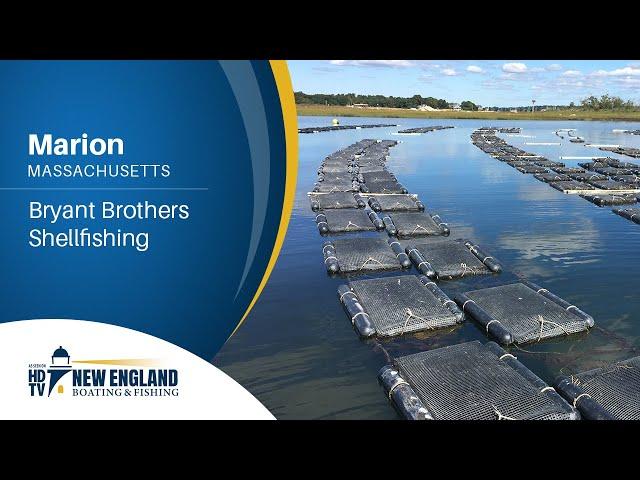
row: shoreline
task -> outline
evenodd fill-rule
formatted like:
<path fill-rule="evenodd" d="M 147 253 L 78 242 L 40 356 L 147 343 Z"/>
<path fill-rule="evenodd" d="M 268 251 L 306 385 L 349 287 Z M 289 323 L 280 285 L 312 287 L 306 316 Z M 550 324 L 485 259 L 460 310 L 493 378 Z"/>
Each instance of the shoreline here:
<path fill-rule="evenodd" d="M 396 108 L 356 108 L 341 106 L 307 105 L 297 104 L 297 116 L 363 117 L 437 119 L 465 119 L 488 120 L 554 120 L 577 121 L 627 121 L 640 122 L 640 111 L 617 112 L 611 111 L 588 111 L 574 110 L 533 112 L 520 112 L 516 113 L 504 112 L 464 111 L 421 111 Z"/>

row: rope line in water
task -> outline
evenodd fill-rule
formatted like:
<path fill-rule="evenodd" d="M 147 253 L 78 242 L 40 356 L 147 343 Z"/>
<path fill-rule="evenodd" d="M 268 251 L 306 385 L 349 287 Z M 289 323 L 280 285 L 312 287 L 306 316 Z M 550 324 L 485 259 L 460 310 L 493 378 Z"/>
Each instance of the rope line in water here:
<path fill-rule="evenodd" d="M 545 320 L 542 315 L 538 315 L 538 317 L 537 321 L 540 325 L 540 329 L 539 334 L 537 341 L 538 343 L 542 338 L 543 330 L 545 323 L 557 326 L 558 327 L 567 335 L 571 335 L 570 334 L 563 326 L 558 323 L 549 320 Z"/>

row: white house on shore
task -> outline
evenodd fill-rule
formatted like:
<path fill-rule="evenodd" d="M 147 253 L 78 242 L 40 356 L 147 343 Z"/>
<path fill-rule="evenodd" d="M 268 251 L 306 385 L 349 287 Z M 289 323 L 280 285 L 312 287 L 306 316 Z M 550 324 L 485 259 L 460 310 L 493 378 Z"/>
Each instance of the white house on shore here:
<path fill-rule="evenodd" d="M 461 105 L 458 103 L 450 103 L 449 106 L 450 110 L 459 111 L 461 110 Z"/>

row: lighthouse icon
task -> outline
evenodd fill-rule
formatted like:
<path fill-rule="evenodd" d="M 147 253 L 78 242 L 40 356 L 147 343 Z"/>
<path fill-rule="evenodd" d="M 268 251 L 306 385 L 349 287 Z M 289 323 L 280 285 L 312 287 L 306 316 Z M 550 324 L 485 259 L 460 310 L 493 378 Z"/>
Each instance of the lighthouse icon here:
<path fill-rule="evenodd" d="M 49 375 L 49 396 L 60 379 L 72 369 L 70 361 L 70 356 L 66 349 L 61 346 L 53 352 L 51 359 L 51 363 L 47 372 Z M 64 386 L 60 384 L 57 388 L 57 393 L 61 394 L 64 393 Z"/>

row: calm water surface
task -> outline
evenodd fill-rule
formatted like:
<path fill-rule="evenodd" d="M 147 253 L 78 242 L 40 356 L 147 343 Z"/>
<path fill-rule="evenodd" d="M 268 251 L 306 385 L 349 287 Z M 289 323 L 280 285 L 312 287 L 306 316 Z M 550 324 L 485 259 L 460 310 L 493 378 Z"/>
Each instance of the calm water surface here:
<path fill-rule="evenodd" d="M 600 208 L 577 196 L 565 195 L 487 155 L 471 144 L 470 133 L 480 126 L 520 126 L 529 138 L 500 135 L 510 143 L 553 160 L 562 156 L 595 156 L 603 152 L 563 140 L 561 146 L 532 146 L 524 142 L 560 142 L 553 132 L 559 128 L 574 128 L 589 142 L 640 147 L 640 137 L 613 133 L 612 129 L 639 129 L 639 122 L 580 122 L 387 119 L 343 118 L 342 124 L 395 123 L 405 128 L 433 125 L 452 125 L 457 128 L 414 136 L 394 136 L 398 128 L 379 128 L 300 135 L 300 160 L 296 201 L 286 240 L 275 269 L 263 293 L 242 328 L 230 339 L 213 363 L 249 390 L 279 419 L 398 419 L 377 383 L 376 374 L 390 356 L 406 354 L 472 340 L 487 340 L 483 332 L 471 320 L 453 329 L 381 341 L 360 341 L 341 307 L 335 291 L 346 280 L 327 276 L 323 263 L 322 244 L 326 239 L 319 236 L 306 193 L 312 189 L 318 166 L 326 155 L 364 138 L 395 139 L 403 142 L 391 149 L 388 168 L 434 212 L 439 213 L 451 227 L 451 238 L 470 238 L 501 262 L 507 271 L 500 275 L 439 283 L 446 294 L 513 281 L 522 274 L 593 315 L 597 326 L 588 333 L 526 346 L 513 352 L 520 360 L 548 383 L 560 373 L 574 373 L 634 355 L 640 355 L 640 297 L 636 286 L 640 255 L 640 226 L 613 214 L 609 207 Z M 330 117 L 299 117 L 299 127 L 329 125 Z M 566 165 L 575 166 L 580 160 L 565 160 Z M 635 161 L 628 157 L 616 156 L 627 161 Z M 404 274 L 417 274 L 415 268 Z"/>

